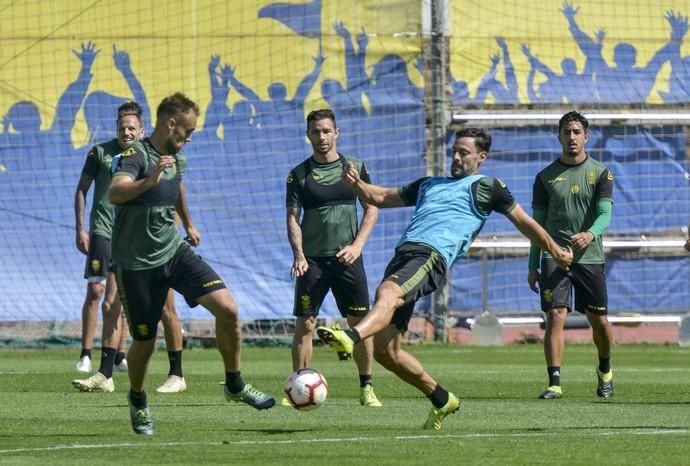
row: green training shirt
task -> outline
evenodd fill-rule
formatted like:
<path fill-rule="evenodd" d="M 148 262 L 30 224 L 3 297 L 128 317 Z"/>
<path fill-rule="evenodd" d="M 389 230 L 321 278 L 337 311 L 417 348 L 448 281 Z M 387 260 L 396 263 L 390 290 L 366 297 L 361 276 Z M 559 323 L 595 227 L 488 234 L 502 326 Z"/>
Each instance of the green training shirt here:
<path fill-rule="evenodd" d="M 358 233 L 358 224 L 356 203 L 357 197 L 350 187 L 340 180 L 346 161 L 351 161 L 365 182 L 370 182 L 368 171 L 362 161 L 339 154 L 339 159 L 333 162 L 322 164 L 310 157 L 292 169 L 287 177 L 286 208 L 301 208 L 303 212 L 300 225 L 302 232 L 302 248 L 306 257 L 332 257 L 345 246 L 352 243 Z"/>
<path fill-rule="evenodd" d="M 604 165 L 588 156 L 582 163 L 574 166 L 564 164 L 560 160 L 556 160 L 537 174 L 533 188 L 533 209 L 541 209 L 547 214 L 543 226 L 560 246 L 569 246 L 571 236 L 579 232 L 585 232 L 591 227 L 597 216 L 597 203 L 601 201 L 613 201 L 613 175 Z M 602 237 L 595 234 L 595 238 L 585 250 L 575 253 L 574 262 L 586 264 L 599 264 L 605 262 Z"/>
<path fill-rule="evenodd" d="M 177 230 L 175 223 L 175 207 L 179 194 L 179 186 L 187 164 L 186 157 L 181 153 L 175 154 L 176 162 L 172 167 L 165 170 L 162 178 L 159 183 L 138 197 L 123 204 L 116 205 L 112 241 L 112 259 L 114 264 L 129 270 L 145 270 L 163 265 L 172 258 L 183 241 Z M 161 156 L 155 149 L 148 138 L 138 142 L 122 153 L 118 168 L 113 176 L 127 176 L 136 181 L 148 177 L 154 170 Z"/>
<path fill-rule="evenodd" d="M 111 237 L 114 214 L 113 206 L 108 199 L 108 191 L 112 176 L 112 170 L 113 160 L 116 165 L 123 150 L 118 143 L 116 138 L 112 140 L 95 146 L 88 152 L 81 174 L 88 176 L 94 180 L 94 191 L 92 205 L 89 218 L 89 233 L 101 236 L 107 238 Z"/>

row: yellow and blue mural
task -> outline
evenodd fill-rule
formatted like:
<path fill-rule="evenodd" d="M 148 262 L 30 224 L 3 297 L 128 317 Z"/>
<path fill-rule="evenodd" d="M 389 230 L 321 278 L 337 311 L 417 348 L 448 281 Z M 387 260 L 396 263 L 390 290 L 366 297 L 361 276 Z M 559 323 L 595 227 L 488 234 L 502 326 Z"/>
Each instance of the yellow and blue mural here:
<path fill-rule="evenodd" d="M 87 151 L 95 144 L 114 137 L 116 108 L 127 99 L 142 104 L 147 131 L 151 130 L 159 101 L 179 90 L 200 104 L 202 113 L 191 143 L 184 147 L 190 163 L 185 179 L 191 211 L 203 239 L 198 252 L 220 273 L 237 299 L 243 318 L 290 317 L 293 286 L 288 274 L 292 260 L 285 233 L 284 181 L 290 169 L 312 153 L 304 137 L 306 112 L 328 106 L 335 111 L 339 128 L 338 151 L 364 159 L 376 184 L 396 187 L 426 175 L 426 124 L 423 49 L 423 2 L 416 0 L 289 0 L 171 0 L 164 3 L 142 0 L 133 5 L 95 0 L 0 0 L 0 114 L 3 120 L 0 135 L 0 320 L 78 320 L 84 292 L 83 261 L 74 244 L 74 192 Z M 455 107 L 531 104 L 625 105 L 690 101 L 687 1 L 666 0 L 632 7 L 621 0 L 565 2 L 557 1 L 534 2 L 455 0 L 448 3 L 452 102 Z M 631 146 L 619 147 L 620 135 L 606 129 L 594 134 L 592 152 L 645 180 L 656 179 L 657 168 L 670 174 L 653 189 L 679 198 L 672 212 L 652 211 L 657 230 L 671 229 L 689 202 L 682 189 L 685 139 L 678 131 L 656 132 L 639 129 Z M 493 159 L 486 164 L 489 174 L 495 166 L 523 206 L 529 206 L 531 172 L 553 158 L 557 140 L 549 130 L 533 130 L 529 138 L 511 129 L 496 130 Z M 405 208 L 383 212 L 364 253 L 373 289 L 411 213 Z M 613 231 L 628 232 L 642 229 L 645 217 L 633 215 L 645 192 L 639 183 L 617 173 L 617 182 L 632 185 L 617 207 L 632 214 L 614 219 Z M 523 310 L 535 309 L 538 304 L 527 291 L 510 299 Z M 486 225 L 489 234 L 504 234 L 513 227 L 502 223 Z M 183 317 L 208 318 L 207 313 L 179 306 Z M 474 306 L 471 295 L 463 292 L 454 305 Z M 654 273 L 667 275 L 673 268 L 663 267 Z M 688 296 L 672 294 L 680 303 Z"/>

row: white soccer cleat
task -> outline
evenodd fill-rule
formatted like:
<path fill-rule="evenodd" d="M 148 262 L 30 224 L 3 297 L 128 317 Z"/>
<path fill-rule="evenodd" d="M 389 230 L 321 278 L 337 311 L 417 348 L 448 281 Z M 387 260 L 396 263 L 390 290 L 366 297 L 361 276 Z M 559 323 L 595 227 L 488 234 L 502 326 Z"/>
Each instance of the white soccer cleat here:
<path fill-rule="evenodd" d="M 114 370 L 118 372 L 127 372 L 128 370 L 128 366 L 127 361 L 128 360 L 124 359 L 118 364 L 115 364 L 114 366 Z"/>
<path fill-rule="evenodd" d="M 170 375 L 166 381 L 162 385 L 156 389 L 156 392 L 161 393 L 180 393 L 186 391 L 186 383 L 184 378 L 174 375 Z"/>
<path fill-rule="evenodd" d="M 80 391 L 83 392 L 114 392 L 114 382 L 112 378 L 107 378 L 99 372 L 86 379 L 78 379 L 72 381 L 72 385 Z"/>
<path fill-rule="evenodd" d="M 82 356 L 76 365 L 75 368 L 76 371 L 82 373 L 90 373 L 92 370 L 91 358 L 88 356 Z"/>

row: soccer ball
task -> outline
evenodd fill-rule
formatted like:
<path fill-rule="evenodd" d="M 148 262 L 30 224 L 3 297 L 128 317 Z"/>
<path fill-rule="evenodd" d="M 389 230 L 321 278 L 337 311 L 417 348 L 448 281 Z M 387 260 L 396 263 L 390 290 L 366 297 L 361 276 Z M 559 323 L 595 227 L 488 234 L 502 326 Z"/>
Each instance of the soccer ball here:
<path fill-rule="evenodd" d="M 317 408 L 326 401 L 328 390 L 328 385 L 324 376 L 319 372 L 313 369 L 307 368 L 303 368 L 296 371 L 289 375 L 284 386 L 284 391 L 292 406 L 296 409 L 304 411 L 312 410 Z"/>

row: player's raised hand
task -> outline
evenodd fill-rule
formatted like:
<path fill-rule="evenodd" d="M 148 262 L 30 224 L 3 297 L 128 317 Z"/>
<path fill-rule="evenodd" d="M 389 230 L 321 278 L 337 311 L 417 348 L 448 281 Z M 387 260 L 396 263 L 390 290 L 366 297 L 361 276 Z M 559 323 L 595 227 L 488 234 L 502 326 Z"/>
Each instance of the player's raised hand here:
<path fill-rule="evenodd" d="M 157 164 L 154 168 L 154 172 L 149 179 L 152 180 L 152 184 L 158 184 L 163 176 L 165 170 L 174 166 L 175 162 L 175 157 L 167 155 L 162 155 Z"/>
<path fill-rule="evenodd" d="M 342 181 L 351 186 L 356 184 L 361 180 L 359 174 L 357 170 L 352 162 L 348 162 L 343 170 L 341 178 L 342 178 Z"/>

